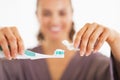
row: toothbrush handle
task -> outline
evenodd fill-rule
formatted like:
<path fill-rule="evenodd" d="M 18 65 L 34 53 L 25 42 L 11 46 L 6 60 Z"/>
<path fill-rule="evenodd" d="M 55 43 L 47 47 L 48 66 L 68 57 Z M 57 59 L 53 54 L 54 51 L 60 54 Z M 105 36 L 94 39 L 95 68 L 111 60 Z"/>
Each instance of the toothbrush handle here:
<path fill-rule="evenodd" d="M 29 57 L 24 54 L 22 55 L 18 55 L 17 54 L 16 59 L 31 59 Z M 0 59 L 5 59 L 6 58 L 3 52 L 4 51 L 0 51 Z"/>

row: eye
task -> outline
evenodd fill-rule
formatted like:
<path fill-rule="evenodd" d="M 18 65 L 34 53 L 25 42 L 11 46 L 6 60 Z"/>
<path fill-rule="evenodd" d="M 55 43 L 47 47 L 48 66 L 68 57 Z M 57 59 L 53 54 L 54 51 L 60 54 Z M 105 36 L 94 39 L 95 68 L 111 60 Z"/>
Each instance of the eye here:
<path fill-rule="evenodd" d="M 61 16 L 65 16 L 66 14 L 66 12 L 64 11 L 60 11 L 59 15 Z"/>
<path fill-rule="evenodd" d="M 51 13 L 47 11 L 45 11 L 44 13 L 43 11 L 43 16 L 47 16 L 45 17 L 50 16 L 51 16 Z"/>

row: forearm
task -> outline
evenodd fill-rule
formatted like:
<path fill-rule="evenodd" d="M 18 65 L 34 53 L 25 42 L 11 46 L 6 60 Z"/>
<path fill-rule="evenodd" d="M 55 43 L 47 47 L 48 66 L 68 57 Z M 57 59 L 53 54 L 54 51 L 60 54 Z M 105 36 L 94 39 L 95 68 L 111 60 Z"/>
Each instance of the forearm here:
<path fill-rule="evenodd" d="M 112 51 L 112 54 L 115 59 L 120 62 L 120 34 L 118 34 L 117 38 L 112 42 L 110 42 L 110 46 Z"/>

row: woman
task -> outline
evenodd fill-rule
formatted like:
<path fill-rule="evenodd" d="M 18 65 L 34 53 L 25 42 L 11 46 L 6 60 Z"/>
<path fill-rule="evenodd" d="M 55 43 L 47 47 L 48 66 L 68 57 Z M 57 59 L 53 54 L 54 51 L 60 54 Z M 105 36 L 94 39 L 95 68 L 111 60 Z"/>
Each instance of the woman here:
<path fill-rule="evenodd" d="M 0 29 L 0 45 L 2 48 L 7 59 L 9 59 L 10 60 L 0 60 L 0 80 L 61 80 L 111 80 L 115 79 L 116 80 L 120 80 L 120 49 L 119 51 L 120 43 L 120 34 L 117 32 L 101 25 L 94 23 L 90 24 L 90 23 L 85 24 L 83 27 L 77 34 L 74 41 L 74 46 L 77 48 L 80 48 L 80 52 L 71 51 L 67 50 L 65 46 L 61 43 L 63 39 L 64 40 L 69 40 L 67 41 L 72 42 L 73 40 L 73 36 L 75 32 L 74 29 L 74 25 L 72 17 L 73 17 L 73 12 L 71 2 L 70 0 L 38 0 L 37 3 L 37 9 L 36 13 L 38 20 L 41 25 L 40 30 L 38 37 L 38 39 L 40 42 L 39 46 L 36 47 L 32 49 L 31 50 L 35 52 L 47 54 L 51 54 L 53 53 L 55 49 L 61 49 L 65 50 L 65 58 L 63 59 L 51 59 L 29 60 L 11 60 L 11 59 L 15 59 L 17 53 L 21 54 L 24 53 L 24 47 L 23 42 L 18 31 L 16 27 L 4 27 Z M 111 57 L 110 59 L 97 52 L 101 48 L 102 44 L 106 41 L 108 43 L 111 48 Z M 9 51 L 8 44 L 10 48 L 10 50 Z"/>

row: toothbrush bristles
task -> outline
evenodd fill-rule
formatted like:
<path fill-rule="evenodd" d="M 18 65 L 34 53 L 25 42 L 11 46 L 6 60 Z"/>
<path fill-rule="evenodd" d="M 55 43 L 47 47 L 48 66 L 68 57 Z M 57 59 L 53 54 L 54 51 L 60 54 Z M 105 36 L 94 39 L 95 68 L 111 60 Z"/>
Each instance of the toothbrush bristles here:
<path fill-rule="evenodd" d="M 58 49 L 56 50 L 55 51 L 55 55 L 64 55 L 64 50 Z"/>

